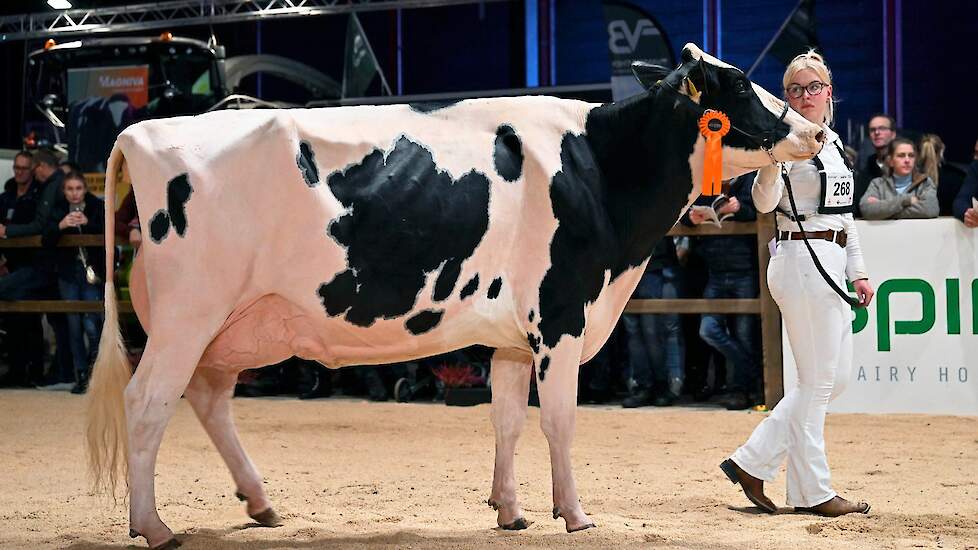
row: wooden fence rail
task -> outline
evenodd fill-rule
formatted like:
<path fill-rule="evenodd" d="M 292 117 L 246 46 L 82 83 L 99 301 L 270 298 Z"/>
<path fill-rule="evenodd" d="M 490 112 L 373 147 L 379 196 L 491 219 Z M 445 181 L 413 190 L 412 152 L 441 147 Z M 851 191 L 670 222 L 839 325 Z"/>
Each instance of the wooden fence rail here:
<path fill-rule="evenodd" d="M 756 314 L 761 316 L 761 334 L 765 388 L 765 403 L 772 408 L 783 395 L 781 328 L 779 311 L 768 290 L 766 279 L 766 271 L 770 255 L 767 243 L 774 237 L 774 215 L 761 215 L 756 222 L 729 222 L 720 227 L 710 225 L 690 228 L 677 224 L 668 234 L 674 236 L 756 235 L 759 267 L 760 296 L 756 299 L 636 299 L 628 301 L 625 313 L 646 314 L 667 313 L 690 314 L 714 313 L 723 314 Z M 102 301 L 38 300 L 19 301 L 0 301 L 0 313 L 51 313 L 55 312 L 80 313 L 103 312 Z M 104 237 L 100 235 L 66 235 L 59 240 L 58 247 L 104 246 Z M 0 248 L 41 248 L 41 238 L 36 236 L 5 239 L 0 239 Z M 132 304 L 128 301 L 119 301 L 119 311 L 133 313 Z"/>

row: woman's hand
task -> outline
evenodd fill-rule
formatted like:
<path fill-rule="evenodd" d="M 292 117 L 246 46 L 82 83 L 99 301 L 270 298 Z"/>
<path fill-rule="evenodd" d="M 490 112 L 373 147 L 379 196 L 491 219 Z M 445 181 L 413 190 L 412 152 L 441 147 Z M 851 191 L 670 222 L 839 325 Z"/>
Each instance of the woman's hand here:
<path fill-rule="evenodd" d="M 853 282 L 853 286 L 855 290 L 860 306 L 867 307 L 870 303 L 874 295 L 874 291 L 872 286 L 868 279 L 860 279 Z"/>
<path fill-rule="evenodd" d="M 739 200 L 735 197 L 731 197 L 717 212 L 720 216 L 728 213 L 735 214 L 740 210 L 741 206 Z"/>
<path fill-rule="evenodd" d="M 79 227 L 88 223 L 87 217 L 81 212 L 75 211 L 68 214 L 60 221 L 58 227 L 63 230 L 69 227 Z"/>

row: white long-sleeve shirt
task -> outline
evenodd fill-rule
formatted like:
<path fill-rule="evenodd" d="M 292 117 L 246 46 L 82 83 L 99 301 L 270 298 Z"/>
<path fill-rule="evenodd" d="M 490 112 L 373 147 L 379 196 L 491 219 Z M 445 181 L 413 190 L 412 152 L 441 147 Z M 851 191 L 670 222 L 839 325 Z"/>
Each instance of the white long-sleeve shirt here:
<path fill-rule="evenodd" d="M 845 231 L 847 235 L 846 251 L 847 255 L 846 276 L 851 281 L 869 277 L 865 265 L 854 220 L 852 214 L 817 214 L 821 196 L 821 178 L 813 160 L 797 162 L 785 162 L 785 168 L 789 175 L 798 213 L 804 217 L 802 225 L 806 231 Z M 756 209 L 760 212 L 769 212 L 777 209 L 777 230 L 799 232 L 798 224 L 782 213 L 792 211 L 779 166 L 771 165 L 758 171 L 752 190 L 752 196 Z M 837 148 L 831 144 L 840 137 L 827 126 L 823 126 L 826 136 L 826 143 L 817 156 L 827 169 L 845 167 L 844 162 Z"/>

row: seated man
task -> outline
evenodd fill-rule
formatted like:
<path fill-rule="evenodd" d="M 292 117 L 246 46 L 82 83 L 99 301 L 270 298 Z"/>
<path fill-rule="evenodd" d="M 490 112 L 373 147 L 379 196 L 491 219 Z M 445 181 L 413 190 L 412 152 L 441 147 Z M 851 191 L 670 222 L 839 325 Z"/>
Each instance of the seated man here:
<path fill-rule="evenodd" d="M 978 142 L 975 143 L 975 158 L 969 166 L 966 175 L 959 191 L 953 203 L 953 212 L 954 216 L 963 222 L 965 226 L 973 229 L 978 227 L 978 209 L 975 208 L 973 201 L 978 199 Z"/>
<path fill-rule="evenodd" d="M 681 391 L 684 377 L 685 348 L 679 315 L 674 313 L 664 314 L 623 314 L 622 321 L 628 337 L 629 363 L 634 384 L 630 395 L 623 400 L 622 407 L 629 408 L 651 405 L 658 406 L 668 406 L 673 404 Z M 675 299 L 681 297 L 681 274 L 672 237 L 665 237 L 658 244 L 632 297 L 636 299 Z"/>
<path fill-rule="evenodd" d="M 33 154 L 33 175 L 36 188 L 36 200 L 32 209 L 22 216 L 18 215 L 0 226 L 0 238 L 10 238 L 41 235 L 51 216 L 51 211 L 55 201 L 64 200 L 62 193 L 64 173 L 59 168 L 59 160 L 55 153 L 41 148 Z M 28 249 L 25 265 L 0 278 L 0 300 L 49 299 L 59 297 L 55 275 L 55 265 L 54 250 Z M 57 353 L 49 378 L 51 382 L 66 382 L 75 380 L 67 334 L 68 330 L 64 313 L 47 314 L 47 318 L 55 333 Z"/>
<path fill-rule="evenodd" d="M 883 175 L 884 163 L 887 148 L 892 140 L 897 137 L 895 120 L 891 116 L 881 113 L 877 113 L 870 118 L 867 126 L 869 141 L 872 146 L 872 153 L 861 157 L 856 167 L 854 195 L 855 217 L 862 217 L 860 205 L 860 200 L 868 188 L 871 181 Z"/>
<path fill-rule="evenodd" d="M 759 360 L 759 318 L 755 315 L 704 314 L 701 318 L 699 332 L 701 338 L 724 356 L 726 363 L 726 391 L 720 402 L 730 410 L 745 409 L 763 401 L 762 376 Z M 744 299 L 757 298 L 759 291 L 759 280 L 756 238 L 752 235 L 699 237 L 694 246 L 697 253 L 706 263 L 708 274 L 703 299 Z M 717 215 L 732 214 L 732 221 L 756 221 L 756 214 L 751 193 L 755 173 L 751 172 L 732 181 L 729 192 L 730 200 L 717 211 Z M 684 225 L 700 225 L 707 220 L 699 210 L 691 208 L 681 220 Z M 708 204 L 712 197 L 701 197 L 696 203 Z"/>
<path fill-rule="evenodd" d="M 1 384 L 15 386 L 32 386 L 42 383 L 43 365 L 43 346 L 41 314 L 11 314 L 3 317 L 5 334 L 4 343 L 10 366 Z M 13 166 L 14 176 L 5 183 L 4 191 L 0 196 L 0 224 L 27 223 L 34 219 L 39 186 L 35 182 L 32 174 L 33 162 L 31 152 L 21 151 L 14 157 Z M 30 267 L 32 260 L 32 250 L 10 248 L 3 251 L 2 267 L 0 267 L 0 280 L 10 277 L 13 272 Z"/>

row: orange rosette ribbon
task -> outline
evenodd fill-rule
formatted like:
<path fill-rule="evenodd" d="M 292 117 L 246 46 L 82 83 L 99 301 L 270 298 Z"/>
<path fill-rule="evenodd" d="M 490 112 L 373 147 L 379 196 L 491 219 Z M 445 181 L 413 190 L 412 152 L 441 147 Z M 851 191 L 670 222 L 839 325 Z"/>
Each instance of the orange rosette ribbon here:
<path fill-rule="evenodd" d="M 728 117 L 722 112 L 714 110 L 706 110 L 698 122 L 699 131 L 706 139 L 702 181 L 702 195 L 715 196 L 721 194 L 722 182 L 722 139 L 729 131 L 731 126 Z"/>

